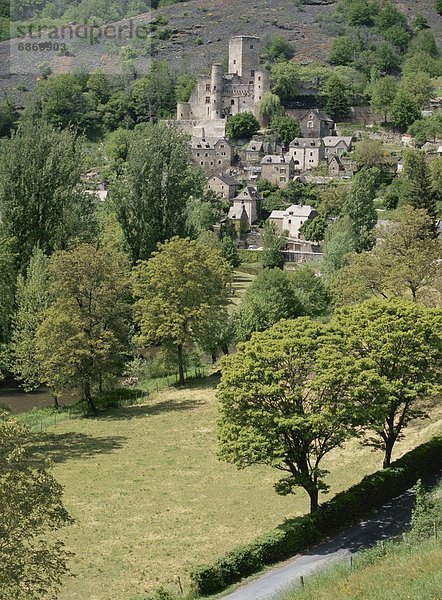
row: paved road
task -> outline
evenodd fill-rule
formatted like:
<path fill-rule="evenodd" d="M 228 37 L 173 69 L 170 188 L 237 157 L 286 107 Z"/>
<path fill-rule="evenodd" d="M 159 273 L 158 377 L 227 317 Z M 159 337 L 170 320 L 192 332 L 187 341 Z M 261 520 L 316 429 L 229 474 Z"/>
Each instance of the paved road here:
<path fill-rule="evenodd" d="M 331 541 L 325 542 L 313 548 L 309 552 L 294 558 L 225 596 L 222 600 L 272 600 L 280 598 L 282 592 L 300 582 L 300 576 L 308 576 L 333 564 L 345 559 L 349 560 L 349 556 L 362 549 L 373 545 L 377 542 L 400 534 L 405 531 L 410 521 L 411 513 L 414 502 L 414 496 L 411 489 L 404 494 L 370 515 L 368 519 L 344 531 Z"/>

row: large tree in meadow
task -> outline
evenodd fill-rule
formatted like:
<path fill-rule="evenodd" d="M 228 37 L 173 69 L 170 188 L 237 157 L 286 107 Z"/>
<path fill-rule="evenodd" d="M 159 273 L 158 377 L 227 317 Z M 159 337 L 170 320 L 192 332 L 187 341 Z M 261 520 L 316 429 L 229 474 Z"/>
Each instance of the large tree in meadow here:
<path fill-rule="evenodd" d="M 78 139 L 70 130 L 59 131 L 46 124 L 39 122 L 32 124 L 25 122 L 10 139 L 3 140 L 0 145 L 0 205 L 1 229 L 4 235 L 12 240 L 13 250 L 17 256 L 18 268 L 23 272 L 28 263 L 34 248 L 38 245 L 46 255 L 50 255 L 54 250 L 66 248 L 71 240 L 88 236 L 94 229 L 94 201 L 92 195 L 84 193 L 80 187 L 80 177 L 84 167 L 83 158 Z"/>
<path fill-rule="evenodd" d="M 110 199 L 122 229 L 133 265 L 139 260 L 148 258 L 155 249 L 159 241 L 163 242 L 176 235 L 184 235 L 186 231 L 187 206 L 191 198 L 203 196 L 203 177 L 190 163 L 186 136 L 179 129 L 160 124 L 148 124 L 134 132 L 129 142 L 127 160 L 122 173 L 111 191 Z"/>
<path fill-rule="evenodd" d="M 323 458 L 352 435 L 352 406 L 349 397 L 345 370 L 338 364 L 332 378 L 327 374 L 324 378 L 317 366 L 327 334 L 325 327 L 306 318 L 290 321 L 282 321 L 264 332 L 254 334 L 251 340 L 240 345 L 235 353 L 222 359 L 222 376 L 218 391 L 220 409 L 218 453 L 221 459 L 243 468 L 257 464 L 267 464 L 279 470 L 284 476 L 275 486 L 280 494 L 292 493 L 299 485 L 308 493 L 312 512 L 318 507 L 319 492 L 329 489 L 324 480 L 327 473 L 322 466 Z M 339 379 L 339 385 L 334 385 L 334 378 Z"/>
<path fill-rule="evenodd" d="M 334 340 L 325 359 L 327 367 L 324 371 L 334 372 L 336 364 L 347 364 L 348 375 L 355 381 L 351 386 L 355 415 L 365 430 L 371 435 L 367 443 L 384 451 L 384 467 L 390 466 L 394 445 L 404 434 L 405 427 L 414 419 L 424 416 L 421 403 L 441 390 L 440 382 L 442 349 L 441 341 L 442 327 L 442 311 L 425 308 L 404 300 L 381 300 L 377 299 L 339 309 L 330 325 Z"/>
<path fill-rule="evenodd" d="M 62 503 L 62 488 L 47 468 L 43 465 L 36 467 L 32 466 L 29 448 L 32 442 L 32 436 L 26 427 L 14 420 L 5 418 L 0 415 L 0 580 L 0 600 L 35 600 L 57 598 L 64 576 L 69 573 L 68 562 L 69 555 L 62 542 L 54 536 L 56 531 L 72 522 Z"/>
<path fill-rule="evenodd" d="M 37 357 L 41 364 L 44 382 L 48 384 L 56 397 L 64 388 L 75 387 L 80 389 L 91 411 L 97 410 L 93 401 L 94 389 L 100 389 L 104 378 L 120 375 L 128 349 L 129 319 L 130 313 L 128 272 L 123 264 L 114 253 L 84 243 L 69 251 L 59 251 L 52 256 L 49 263 L 50 287 L 52 302 L 37 332 Z"/>
<path fill-rule="evenodd" d="M 135 269 L 133 275 L 133 289 L 136 300 L 135 313 L 140 329 L 140 342 L 150 344 L 165 344 L 174 350 L 177 360 L 180 384 L 185 382 L 184 359 L 185 346 L 194 342 L 205 322 L 210 322 L 215 319 L 216 313 L 227 304 L 228 292 L 227 285 L 230 279 L 230 268 L 218 250 L 189 239 L 174 238 L 160 245 L 149 261 L 142 261 Z"/>

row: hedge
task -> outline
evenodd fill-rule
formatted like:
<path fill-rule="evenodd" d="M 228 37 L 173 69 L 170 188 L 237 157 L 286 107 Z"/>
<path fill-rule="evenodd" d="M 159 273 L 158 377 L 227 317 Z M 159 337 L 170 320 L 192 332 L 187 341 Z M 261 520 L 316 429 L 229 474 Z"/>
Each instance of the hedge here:
<path fill-rule="evenodd" d="M 209 595 L 219 592 L 241 579 L 259 571 L 264 567 L 289 558 L 317 543 L 339 528 L 350 524 L 409 489 L 420 478 L 439 472 L 442 468 L 442 437 L 435 437 L 430 441 L 416 448 L 392 463 L 390 467 L 366 476 L 357 484 L 338 494 L 334 498 L 320 506 L 314 514 L 294 518 L 287 521 L 272 531 L 259 537 L 252 543 L 238 547 L 225 555 L 212 564 L 196 568 L 191 574 L 192 587 L 198 595 Z"/>

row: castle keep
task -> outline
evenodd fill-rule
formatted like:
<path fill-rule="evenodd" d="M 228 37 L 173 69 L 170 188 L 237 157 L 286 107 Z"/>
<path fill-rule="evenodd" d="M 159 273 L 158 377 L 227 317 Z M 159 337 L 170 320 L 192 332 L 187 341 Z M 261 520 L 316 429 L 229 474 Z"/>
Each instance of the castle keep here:
<path fill-rule="evenodd" d="M 227 116 L 245 112 L 251 112 L 257 116 L 260 102 L 265 92 L 270 91 L 269 74 L 260 67 L 260 38 L 252 36 L 239 36 L 229 39 L 229 73 L 223 75 L 221 63 L 212 65 L 211 76 L 205 77 L 199 80 L 188 102 L 178 103 L 177 108 L 177 120 L 187 132 L 197 137 L 224 136 L 225 120 Z"/>

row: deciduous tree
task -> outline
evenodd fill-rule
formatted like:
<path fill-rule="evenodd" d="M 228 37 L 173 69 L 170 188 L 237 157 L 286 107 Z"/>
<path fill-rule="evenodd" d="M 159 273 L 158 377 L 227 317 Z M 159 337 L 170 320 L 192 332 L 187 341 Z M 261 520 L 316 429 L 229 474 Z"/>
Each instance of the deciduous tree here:
<path fill-rule="evenodd" d="M 69 251 L 59 251 L 52 256 L 49 262 L 50 290 L 53 301 L 37 331 L 37 358 L 41 361 L 43 378 L 56 396 L 65 388 L 74 387 L 81 389 L 90 410 L 97 411 L 93 399 L 94 390 L 101 388 L 103 379 L 117 376 L 121 373 L 128 348 L 129 322 L 130 311 L 128 274 L 123 263 L 111 252 L 84 243 Z"/>
<path fill-rule="evenodd" d="M 33 467 L 29 449 L 32 439 L 29 431 L 15 420 L 0 418 L 0 519 L 1 525 L 0 548 L 0 599 L 5 600 L 37 600 L 45 598 L 57 598 L 64 576 L 69 573 L 68 562 L 69 554 L 66 550 L 63 542 L 57 539 L 55 532 L 72 522 L 62 503 L 62 488 L 45 465 Z"/>
<path fill-rule="evenodd" d="M 254 334 L 251 340 L 240 345 L 235 353 L 222 359 L 222 376 L 218 391 L 221 406 L 218 435 L 218 453 L 221 458 L 242 468 L 257 464 L 268 464 L 285 474 L 275 487 L 280 494 L 291 494 L 298 485 L 308 493 L 312 512 L 318 507 L 319 492 L 329 489 L 324 480 L 327 473 L 322 466 L 323 458 L 331 451 L 342 444 L 352 433 L 352 407 L 348 400 L 348 391 L 345 381 L 345 374 L 339 378 L 340 387 L 329 386 L 329 378 L 324 378 L 319 371 L 317 360 L 326 334 L 324 326 L 304 318 L 291 321 L 282 321 L 264 332 Z M 335 367 L 340 373 L 340 364 Z"/>
<path fill-rule="evenodd" d="M 129 142 L 127 162 L 110 193 L 110 201 L 122 228 L 132 263 L 148 258 L 155 249 L 158 242 L 163 242 L 175 235 L 184 235 L 186 231 L 187 209 L 190 199 L 202 196 L 204 184 L 202 174 L 190 165 L 186 136 L 179 130 L 161 123 L 157 125 L 148 124 L 136 131 Z"/>
<path fill-rule="evenodd" d="M 150 344 L 162 343 L 173 347 L 176 355 L 180 383 L 184 383 L 184 349 L 186 344 L 194 342 L 196 338 L 196 330 L 212 317 L 215 312 L 226 305 L 228 296 L 227 285 L 230 279 L 230 268 L 218 250 L 204 246 L 199 242 L 187 239 L 174 238 L 160 245 L 149 261 L 140 262 L 133 273 L 133 288 L 136 301 L 135 310 L 140 329 L 140 342 Z"/>
<path fill-rule="evenodd" d="M 15 316 L 13 320 L 12 349 L 12 369 L 16 377 L 27 392 L 37 388 L 43 380 L 42 367 L 36 356 L 36 333 L 44 318 L 44 314 L 49 306 L 49 286 L 48 281 L 47 258 L 39 248 L 35 248 L 26 273 L 26 278 L 19 275 L 17 285 L 16 301 L 17 307 Z"/>
<path fill-rule="evenodd" d="M 442 311 L 434 309 L 428 309 L 403 300 L 386 301 L 377 299 L 339 309 L 330 325 L 335 336 L 328 360 L 329 369 L 334 370 L 334 363 L 344 361 L 354 382 L 351 388 L 356 411 L 364 429 L 375 434 L 367 443 L 384 451 L 384 467 L 389 467 L 395 443 L 403 436 L 405 427 L 414 419 L 425 415 L 419 402 L 440 391 Z"/>

